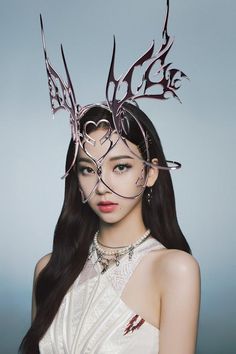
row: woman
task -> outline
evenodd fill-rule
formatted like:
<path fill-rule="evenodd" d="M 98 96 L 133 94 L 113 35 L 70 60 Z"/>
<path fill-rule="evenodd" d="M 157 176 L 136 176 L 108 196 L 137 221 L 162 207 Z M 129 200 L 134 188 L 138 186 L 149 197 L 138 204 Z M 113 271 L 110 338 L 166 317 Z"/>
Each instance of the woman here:
<path fill-rule="evenodd" d="M 39 353 L 44 354 L 103 354 L 107 353 L 166 354 L 191 354 L 195 353 L 200 297 L 200 276 L 199 265 L 192 255 L 188 244 L 179 227 L 176 215 L 174 194 L 169 170 L 180 167 L 180 163 L 173 163 L 171 167 L 165 158 L 159 137 L 151 121 L 132 101 L 138 98 L 147 97 L 164 99 L 167 91 L 176 96 L 175 75 L 178 71 L 183 78 L 183 73 L 163 64 L 172 44 L 167 33 L 168 10 L 163 34 L 165 42 L 157 54 L 153 55 L 153 46 L 136 62 L 122 79 L 114 80 L 114 49 L 107 87 L 107 102 L 81 107 L 76 103 L 73 87 L 62 50 L 67 77 L 67 84 L 61 79 L 49 63 L 43 38 L 46 67 L 49 81 L 50 96 L 53 112 L 61 108 L 69 111 L 72 135 L 67 155 L 64 204 L 54 234 L 53 251 L 39 260 L 35 269 L 32 308 L 32 325 L 21 344 L 20 351 L 25 354 Z M 158 59 L 161 63 L 160 71 L 164 71 L 163 77 L 156 84 L 163 87 L 163 94 L 147 94 L 146 89 L 155 84 L 149 79 L 150 69 Z M 135 67 L 148 60 L 152 60 L 135 95 L 131 88 L 131 78 Z M 128 86 L 126 95 L 120 101 L 117 97 L 118 89 L 124 82 Z M 113 93 L 109 99 L 110 85 L 113 89 Z M 140 94 L 140 87 L 145 85 L 144 91 Z"/>
<path fill-rule="evenodd" d="M 100 180 L 87 203 L 82 203 L 82 198 L 87 198 L 97 181 L 96 167 L 92 159 L 80 148 L 75 164 L 66 179 L 65 198 L 61 214 L 56 227 L 52 254 L 45 256 L 37 263 L 35 271 L 36 297 L 33 295 L 33 321 L 32 326 L 25 339 L 25 353 L 36 353 L 39 341 L 40 353 L 128 353 L 159 353 L 164 354 L 173 353 L 190 354 L 194 353 L 197 330 L 199 303 L 199 268 L 181 231 L 177 222 L 173 190 L 169 171 L 156 169 L 154 164 L 167 165 L 159 138 L 151 122 L 143 112 L 132 104 L 126 104 L 126 114 L 130 127 L 130 134 L 124 136 L 128 146 L 120 139 L 116 142 L 117 132 L 110 138 L 117 143 L 108 153 L 102 165 L 104 183 Z M 98 143 L 87 152 L 93 153 L 93 158 L 100 158 L 107 150 L 106 144 L 99 144 L 100 139 L 112 124 L 112 116 L 109 110 L 99 106 L 90 108 L 83 118 L 83 124 L 90 122 L 101 123 L 96 126 L 91 124 L 87 133 Z M 94 236 L 98 229 L 99 249 L 113 251 L 134 243 L 143 235 L 147 237 L 134 249 L 131 261 L 127 252 L 120 257 L 118 266 L 114 260 L 103 273 L 104 259 L 97 261 L 99 250 L 91 252 Z M 136 155 L 145 158 L 146 150 L 139 127 L 135 124 L 133 116 L 137 117 L 148 137 L 150 159 L 154 165 L 145 170 L 147 177 L 146 186 L 138 197 L 132 198 L 141 192 L 141 182 L 137 184 L 137 176 L 142 176 L 142 162 Z M 67 153 L 67 170 L 73 158 L 73 143 L 71 142 Z M 150 234 L 146 232 L 149 228 Z"/>

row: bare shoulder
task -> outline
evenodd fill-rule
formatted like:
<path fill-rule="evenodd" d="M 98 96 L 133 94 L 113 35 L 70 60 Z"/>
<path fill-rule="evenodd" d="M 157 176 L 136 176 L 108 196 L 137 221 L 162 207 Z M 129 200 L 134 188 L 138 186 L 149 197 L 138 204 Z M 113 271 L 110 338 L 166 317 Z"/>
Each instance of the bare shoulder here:
<path fill-rule="evenodd" d="M 162 269 L 168 272 L 177 272 L 175 273 L 192 272 L 199 271 L 200 269 L 199 264 L 195 257 L 188 253 L 184 251 L 175 249 L 165 249 L 159 257 L 156 257 L 156 261 Z"/>
<path fill-rule="evenodd" d="M 48 254 L 47 254 L 39 259 L 40 260 L 36 263 L 34 277 L 36 279 L 40 273 L 45 267 L 48 263 L 51 257 L 51 253 L 50 253 Z"/>
<path fill-rule="evenodd" d="M 183 281 L 187 285 L 192 286 L 192 283 L 199 284 L 200 280 L 200 267 L 198 262 L 195 257 L 188 253 L 184 251 L 175 249 L 164 249 L 161 253 L 155 252 L 156 253 L 153 257 L 153 262 L 155 266 L 153 269 L 161 284 L 165 288 L 174 283 L 179 282 L 180 285 Z"/>

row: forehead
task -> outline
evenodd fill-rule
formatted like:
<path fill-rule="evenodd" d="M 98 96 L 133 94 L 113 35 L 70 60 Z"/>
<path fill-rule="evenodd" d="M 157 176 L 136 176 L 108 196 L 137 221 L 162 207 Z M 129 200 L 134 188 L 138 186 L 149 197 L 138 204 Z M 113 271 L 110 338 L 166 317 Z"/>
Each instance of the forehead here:
<path fill-rule="evenodd" d="M 126 139 L 122 140 L 114 130 L 106 141 L 103 141 L 104 136 L 108 130 L 99 128 L 88 134 L 90 139 L 91 137 L 94 141 L 94 145 L 84 140 L 83 143 L 84 151 L 80 146 L 78 153 L 79 157 L 84 157 L 88 158 L 87 152 L 93 158 L 97 160 L 103 156 L 107 159 L 107 158 L 111 158 L 119 156 L 129 156 L 135 159 L 135 155 L 141 156 L 140 152 L 137 146 L 128 140 Z"/>

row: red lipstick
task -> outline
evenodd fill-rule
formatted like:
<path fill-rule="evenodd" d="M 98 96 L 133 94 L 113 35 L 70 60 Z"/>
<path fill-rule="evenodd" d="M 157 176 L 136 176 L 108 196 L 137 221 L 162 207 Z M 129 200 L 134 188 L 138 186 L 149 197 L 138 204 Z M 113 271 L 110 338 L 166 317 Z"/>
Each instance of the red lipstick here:
<path fill-rule="evenodd" d="M 118 204 L 116 203 L 114 203 L 110 201 L 100 201 L 102 202 L 98 203 L 98 207 L 101 212 L 105 213 L 109 213 L 113 211 L 114 211 Z"/>

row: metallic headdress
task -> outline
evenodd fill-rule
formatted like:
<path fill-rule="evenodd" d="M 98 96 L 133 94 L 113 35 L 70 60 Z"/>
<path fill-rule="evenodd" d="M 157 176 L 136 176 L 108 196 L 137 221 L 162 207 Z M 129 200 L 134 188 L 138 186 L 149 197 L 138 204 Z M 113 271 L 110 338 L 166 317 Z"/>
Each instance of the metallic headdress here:
<path fill-rule="evenodd" d="M 158 51 L 154 50 L 155 43 L 154 41 L 148 50 L 133 64 L 125 74 L 116 79 L 114 72 L 116 44 L 114 36 L 113 53 L 109 73 L 106 86 L 106 102 L 97 104 L 90 104 L 83 107 L 77 103 L 71 79 L 66 62 L 62 44 L 61 47 L 61 52 L 66 74 L 67 81 L 62 80 L 50 63 L 47 53 L 46 48 L 42 18 L 40 14 L 41 29 L 45 61 L 48 80 L 50 99 L 53 115 L 59 110 L 65 110 L 69 113 L 72 137 L 75 145 L 74 153 L 74 157 L 70 167 L 62 178 L 66 177 L 74 165 L 78 154 L 79 146 L 91 158 L 99 171 L 105 157 L 117 142 L 113 143 L 110 138 L 113 131 L 117 132 L 118 140 L 122 140 L 127 146 L 131 153 L 140 159 L 130 148 L 123 136 L 129 129 L 129 125 L 126 120 L 125 112 L 129 112 L 140 129 L 142 135 L 145 143 L 147 160 L 142 160 L 147 167 L 152 165 L 149 159 L 148 138 L 142 126 L 136 117 L 123 106 L 127 102 L 134 103 L 141 98 L 149 98 L 162 100 L 167 99 L 172 96 L 180 100 L 176 92 L 180 88 L 181 79 L 187 77 L 180 69 L 171 68 L 171 63 L 166 63 L 166 58 L 173 43 L 173 39 L 168 35 L 169 0 L 167 0 L 167 8 L 162 35 L 163 43 Z M 100 159 L 95 159 L 89 152 L 85 144 L 89 144 L 95 146 L 96 142 L 90 137 L 86 130 L 86 123 L 81 129 L 81 119 L 91 108 L 97 106 L 102 107 L 110 111 L 112 115 L 113 124 L 115 129 L 108 129 L 106 134 L 100 140 L 100 145 L 109 140 L 110 144 L 105 154 Z M 134 89 L 133 80 L 134 70 L 140 66 L 145 68 L 140 84 Z M 166 161 L 168 165 L 164 166 L 157 165 L 158 169 L 173 170 L 181 167 L 180 162 L 170 161 Z M 117 96 L 124 87 L 126 91 L 121 99 Z M 155 82 L 151 79 L 151 75 L 156 78 Z M 90 194 L 90 196 L 96 187 L 96 184 Z M 119 194 L 108 186 L 114 193 Z M 98 180 L 102 179 L 99 174 Z M 88 124 L 92 123 L 91 120 Z M 157 64 L 159 65 L 157 70 Z"/>

